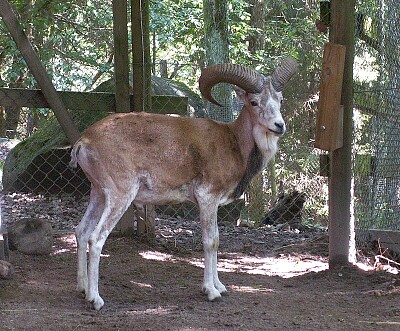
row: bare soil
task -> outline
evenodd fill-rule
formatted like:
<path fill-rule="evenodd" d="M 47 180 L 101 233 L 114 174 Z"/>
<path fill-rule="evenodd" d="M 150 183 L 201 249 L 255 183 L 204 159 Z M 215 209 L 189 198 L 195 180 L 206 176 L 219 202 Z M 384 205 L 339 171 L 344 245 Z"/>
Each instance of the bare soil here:
<path fill-rule="evenodd" d="M 344 267 L 332 270 L 327 270 L 327 234 L 321 231 L 298 232 L 240 228 L 222 225 L 219 261 L 220 277 L 230 293 L 218 302 L 208 302 L 200 290 L 202 279 L 202 252 L 196 224 L 180 228 L 177 221 L 170 224 L 161 220 L 158 225 L 156 243 L 149 245 L 127 238 L 110 237 L 104 247 L 101 263 L 100 292 L 105 302 L 104 308 L 96 313 L 75 290 L 76 266 L 75 238 L 71 233 L 58 234 L 55 239 L 53 253 L 49 256 L 28 256 L 12 251 L 11 258 L 16 271 L 12 280 L 0 280 L 0 330 L 232 330 L 400 330 L 400 276 L 382 271 L 364 271 L 356 267 Z"/>

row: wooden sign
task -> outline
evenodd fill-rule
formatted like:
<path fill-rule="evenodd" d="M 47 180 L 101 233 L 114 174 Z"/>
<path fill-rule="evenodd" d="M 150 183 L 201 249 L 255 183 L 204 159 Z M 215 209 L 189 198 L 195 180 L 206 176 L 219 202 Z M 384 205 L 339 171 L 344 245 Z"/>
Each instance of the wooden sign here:
<path fill-rule="evenodd" d="M 343 107 L 341 107 L 341 97 L 346 47 L 342 45 L 329 43 L 325 45 L 321 77 L 320 93 L 319 97 L 317 119 L 316 130 L 315 147 L 323 150 L 330 151 L 340 148 L 343 144 Z"/>

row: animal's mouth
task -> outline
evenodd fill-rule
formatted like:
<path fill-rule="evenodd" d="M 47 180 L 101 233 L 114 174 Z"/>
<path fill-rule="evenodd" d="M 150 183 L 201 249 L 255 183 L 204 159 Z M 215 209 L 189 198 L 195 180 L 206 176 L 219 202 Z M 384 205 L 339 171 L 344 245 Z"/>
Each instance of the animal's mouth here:
<path fill-rule="evenodd" d="M 286 130 L 282 130 L 284 129 L 277 131 L 279 130 L 276 130 L 268 129 L 267 133 L 268 135 L 268 131 L 269 132 L 279 137 L 284 135 L 285 131 Z"/>

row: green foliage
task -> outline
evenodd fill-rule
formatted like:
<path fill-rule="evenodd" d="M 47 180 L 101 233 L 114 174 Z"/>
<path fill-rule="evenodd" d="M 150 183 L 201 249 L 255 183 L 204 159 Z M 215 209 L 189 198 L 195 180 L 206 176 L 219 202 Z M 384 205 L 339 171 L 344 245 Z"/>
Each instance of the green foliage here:
<path fill-rule="evenodd" d="M 98 71 L 107 72 L 111 69 L 111 64 L 107 63 L 108 58 L 112 55 L 113 49 L 111 1 L 55 1 L 37 0 L 32 7 L 27 5 L 28 1 L 11 1 L 19 14 L 21 23 L 44 65 L 52 77 L 56 88 L 67 90 L 79 90 L 91 88 L 93 78 Z M 0 38 L 0 45 L 5 50 L 0 57 L 0 76 L 3 82 L 14 82 L 19 76 L 19 72 L 26 71 L 26 66 L 10 37 L 7 33 L 1 33 Z M 24 82 L 24 87 L 35 87 L 35 82 L 29 75 Z M 0 31 L 6 31 L 5 26 L 0 26 Z"/>

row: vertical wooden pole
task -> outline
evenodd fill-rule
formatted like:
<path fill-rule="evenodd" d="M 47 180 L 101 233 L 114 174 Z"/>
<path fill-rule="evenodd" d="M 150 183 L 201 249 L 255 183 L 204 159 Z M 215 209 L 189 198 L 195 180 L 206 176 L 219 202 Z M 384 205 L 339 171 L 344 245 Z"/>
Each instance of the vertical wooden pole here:
<path fill-rule="evenodd" d="M 128 41 L 128 30 L 127 26 L 128 22 L 127 15 L 127 0 L 113 0 L 113 23 L 114 45 L 114 68 L 115 88 L 116 108 L 116 112 L 130 112 L 130 98 L 129 75 Z"/>
<path fill-rule="evenodd" d="M 127 0 L 113 0 L 113 24 L 114 46 L 114 68 L 115 90 L 116 112 L 130 112 L 130 98 L 129 75 L 128 39 L 128 35 Z M 118 223 L 116 230 L 125 236 L 131 236 L 134 232 L 134 225 L 135 211 L 133 206 L 127 210 Z"/>
<path fill-rule="evenodd" d="M 346 46 L 346 51 L 343 80 L 342 95 L 342 104 L 344 108 L 343 119 L 343 147 L 335 150 L 331 153 L 330 162 L 329 195 L 329 263 L 330 267 L 334 267 L 338 265 L 345 265 L 349 263 L 352 250 L 350 247 L 350 243 L 354 242 L 352 230 L 353 229 L 351 213 L 351 181 L 352 177 L 351 168 L 352 121 L 353 111 L 353 72 L 354 50 L 354 38 L 355 0 L 331 0 L 331 12 L 330 41 L 337 44 L 341 44 Z"/>
<path fill-rule="evenodd" d="M 150 47 L 149 24 L 149 0 L 131 0 L 131 15 L 132 37 L 132 51 L 133 73 L 133 103 L 134 111 L 149 111 L 151 108 L 151 68 Z M 154 206 L 147 205 L 142 208 L 138 208 L 137 213 L 137 235 L 148 241 L 154 240 L 155 226 L 155 210 Z"/>
<path fill-rule="evenodd" d="M 150 49 L 149 24 L 149 0 L 131 0 L 131 7 L 132 45 L 133 77 L 133 99 L 134 111 L 146 111 L 151 108 L 151 72 Z"/>

